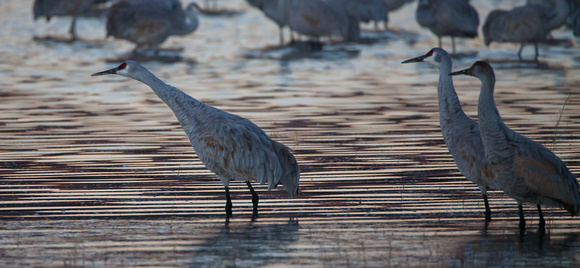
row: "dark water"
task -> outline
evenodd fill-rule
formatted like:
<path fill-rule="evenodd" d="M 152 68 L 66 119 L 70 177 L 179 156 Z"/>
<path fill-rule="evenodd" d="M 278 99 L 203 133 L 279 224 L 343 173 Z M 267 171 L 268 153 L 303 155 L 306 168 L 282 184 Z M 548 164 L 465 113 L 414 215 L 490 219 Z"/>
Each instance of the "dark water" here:
<path fill-rule="evenodd" d="M 419 28 L 414 20 L 415 3 L 392 14 L 392 32 L 377 33 L 366 27 L 366 44 L 331 44 L 316 52 L 290 47 L 278 48 L 277 27 L 240 0 L 220 1 L 217 5 L 240 12 L 232 16 L 202 16 L 200 29 L 191 36 L 168 39 L 162 60 L 141 62 L 162 79 L 209 104 L 251 119 L 273 137 L 293 149 L 302 169 L 299 197 L 290 200 L 282 189 L 267 192 L 264 186 L 255 186 L 260 196 L 260 219 L 251 223 L 251 197 L 244 184 L 232 183 L 234 219 L 225 225 L 223 185 L 200 162 L 170 110 L 143 84 L 121 77 L 89 77 L 92 73 L 110 68 L 129 56 L 133 44 L 104 39 L 104 19 L 95 18 L 79 20 L 80 42 L 65 43 L 69 18 L 33 22 L 31 12 L 32 1 L 0 1 L 0 200 L 0 267 L 125 266 L 255 266 L 278 267 L 313 266 L 334 267 L 437 266 L 578 266 L 580 221 L 557 209 L 546 209 L 547 234 L 537 234 L 537 216 L 533 207 L 525 207 L 529 228 L 523 237 L 518 234 L 516 203 L 499 192 L 489 193 L 493 220 L 485 231 L 482 202 L 478 189 L 459 174 L 443 142 L 439 128 L 436 96 L 437 70 L 425 64 L 401 65 L 400 61 L 423 54 L 438 42 L 429 31 Z M 454 59 L 455 69 L 465 68 L 478 59 L 490 60 L 497 72 L 496 99 L 505 124 L 555 151 L 575 174 L 580 174 L 579 72 L 579 43 L 564 29 L 552 33 L 556 39 L 570 39 L 557 46 L 541 46 L 541 64 L 516 61 L 518 46 L 506 44 L 483 46 L 482 38 L 459 41 L 457 47 L 462 56 Z M 454 81 L 465 111 L 475 118 L 480 82 L 471 78 L 459 78 Z M 511 6 L 511 1 L 475 1 L 482 20 L 492 8 Z M 524 50 L 524 57 L 533 57 L 533 48 Z"/>

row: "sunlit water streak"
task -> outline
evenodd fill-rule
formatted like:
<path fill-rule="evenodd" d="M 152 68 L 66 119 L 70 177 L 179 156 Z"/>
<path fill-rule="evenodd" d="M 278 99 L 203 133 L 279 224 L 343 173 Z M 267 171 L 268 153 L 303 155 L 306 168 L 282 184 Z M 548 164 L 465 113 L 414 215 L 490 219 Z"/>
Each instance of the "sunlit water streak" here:
<path fill-rule="evenodd" d="M 557 209 L 546 209 L 548 232 L 544 237 L 535 232 L 537 217 L 533 207 L 526 207 L 529 230 L 523 238 L 518 235 L 516 203 L 497 191 L 490 194 L 493 221 L 484 233 L 483 204 L 478 189 L 459 174 L 440 134 L 436 100 L 437 70 L 425 64 L 399 65 L 402 60 L 426 53 L 437 41 L 431 33 L 418 27 L 414 19 L 415 3 L 393 14 L 391 22 L 394 33 L 365 33 L 365 37 L 379 37 L 373 44 L 333 44 L 318 53 L 302 55 L 291 61 L 277 60 L 292 49 L 277 49 L 277 28 L 240 0 L 222 1 L 226 7 L 244 11 L 233 17 L 202 17 L 200 29 L 192 36 L 170 39 L 163 46 L 181 49 L 183 61 L 174 63 L 144 62 L 160 78 L 211 105 L 250 119 L 272 136 L 293 149 L 302 169 L 299 197 L 290 200 L 281 188 L 268 193 L 265 186 L 255 186 L 261 197 L 259 221 L 250 224 L 251 198 L 244 184 L 233 183 L 234 218 L 227 228 L 224 222 L 224 187 L 200 162 L 170 110 L 145 85 L 123 77 L 89 78 L 89 74 L 115 66 L 133 47 L 129 43 L 104 39 L 104 19 L 80 19 L 79 28 L 80 42 L 32 41 L 33 36 L 55 35 L 65 37 L 69 19 L 32 22 L 31 1 L 0 1 L 0 75 L 0 216 L 4 223 L 0 229 L 0 266 L 210 266 L 228 265 L 249 266 L 511 266 L 535 264 L 578 266 L 578 220 Z M 541 66 L 516 61 L 516 45 L 494 45 L 487 49 L 480 38 L 458 42 L 458 49 L 468 55 L 453 60 L 457 70 L 481 58 L 490 60 L 497 71 L 496 99 L 503 118 L 510 127 L 554 150 L 575 174 L 580 174 L 579 61 L 575 39 L 573 48 L 541 46 Z M 475 118 L 480 83 L 474 78 L 456 78 L 455 84 L 466 113 Z M 509 8 L 509 1 L 476 1 L 482 21 L 491 8 Z M 572 38 L 569 30 L 553 33 L 556 38 Z M 556 131 L 555 127 L 564 102 L 570 95 Z"/>

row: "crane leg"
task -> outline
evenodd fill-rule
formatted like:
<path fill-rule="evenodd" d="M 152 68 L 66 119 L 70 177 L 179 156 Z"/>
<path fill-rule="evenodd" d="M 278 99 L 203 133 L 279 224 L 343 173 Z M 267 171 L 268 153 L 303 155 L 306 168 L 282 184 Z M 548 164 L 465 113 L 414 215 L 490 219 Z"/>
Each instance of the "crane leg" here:
<path fill-rule="evenodd" d="M 280 47 L 281 46 L 285 45 L 284 44 L 284 38 L 283 29 L 280 25 L 279 30 Z"/>
<path fill-rule="evenodd" d="M 521 54 L 524 47 L 524 43 L 523 45 L 522 43 L 518 53 L 518 57 L 521 61 L 522 59 L 522 58 Z"/>
<path fill-rule="evenodd" d="M 541 206 L 539 203 L 537 206 L 539 218 L 539 230 L 545 231 L 545 222 L 541 208 Z"/>
<path fill-rule="evenodd" d="M 535 60 L 537 63 L 538 59 L 538 55 L 539 57 L 538 50 L 538 45 L 537 43 L 533 44 L 535 45 Z"/>
<path fill-rule="evenodd" d="M 225 206 L 226 213 L 226 217 L 228 218 L 232 216 L 232 204 L 230 195 L 229 191 L 229 187 L 226 186 L 225 188 L 226 198 L 226 208 Z"/>
<path fill-rule="evenodd" d="M 258 215 L 258 207 L 259 197 L 251 185 L 250 181 L 246 181 L 247 184 L 250 191 L 252 195 L 253 211 L 253 217 L 257 217 Z"/>
<path fill-rule="evenodd" d="M 492 221 L 491 220 L 491 212 L 487 197 L 487 194 L 482 194 L 484 200 L 485 208 L 485 218 L 486 222 Z"/>
<path fill-rule="evenodd" d="M 69 31 L 72 37 L 72 40 L 76 40 L 77 39 L 76 32 L 76 25 L 77 17 L 76 13 L 73 17 Z"/>
<path fill-rule="evenodd" d="M 451 36 L 452 40 L 452 54 L 455 54 L 456 53 L 456 49 L 454 36 Z"/>
<path fill-rule="evenodd" d="M 523 232 L 525 229 L 525 224 L 526 226 L 523 210 L 521 202 L 520 204 L 519 202 L 518 206 L 520 218 L 519 226 L 520 232 Z"/>
<path fill-rule="evenodd" d="M 438 47 L 441 48 L 442 46 L 442 41 L 440 36 L 438 36 Z"/>

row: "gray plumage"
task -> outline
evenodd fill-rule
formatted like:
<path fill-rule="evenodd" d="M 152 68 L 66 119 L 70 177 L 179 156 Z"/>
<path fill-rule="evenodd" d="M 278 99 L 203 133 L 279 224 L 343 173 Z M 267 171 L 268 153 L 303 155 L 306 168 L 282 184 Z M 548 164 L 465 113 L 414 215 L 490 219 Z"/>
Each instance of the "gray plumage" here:
<path fill-rule="evenodd" d="M 534 44 L 535 48 L 535 58 L 537 61 L 538 55 L 538 43 L 543 42 L 547 39 L 549 31 L 547 27 L 551 13 L 536 5 L 524 5 L 508 11 L 502 10 L 496 10 L 491 12 L 488 16 L 483 27 L 484 41 L 487 46 L 493 42 L 501 42 L 518 43 L 521 45 L 517 56 L 521 59 L 521 53 L 525 45 L 530 44 Z"/>
<path fill-rule="evenodd" d="M 286 10 L 284 4 L 279 0 L 246 0 L 247 3 L 254 7 L 259 9 L 270 19 L 278 25 L 279 29 L 279 33 L 280 45 L 284 44 L 283 28 L 287 26 L 287 22 L 288 10 Z"/>
<path fill-rule="evenodd" d="M 346 41 L 355 41 L 359 39 L 360 35 L 360 28 L 358 18 L 348 13 L 344 6 L 338 2 L 322 0 L 280 0 L 285 4 L 284 8 L 289 12 L 287 16 L 287 24 L 292 30 L 301 34 L 319 39 L 321 37 L 328 37 L 339 36 Z"/>
<path fill-rule="evenodd" d="M 485 217 L 487 221 L 491 220 L 491 213 L 488 202 L 486 192 L 488 188 L 498 189 L 497 185 L 485 157 L 483 144 L 479 129 L 478 123 L 467 116 L 462 109 L 461 105 L 453 85 L 452 77 L 449 74 L 452 68 L 452 62 L 451 58 L 447 52 L 440 48 L 434 48 L 425 55 L 417 57 L 403 62 L 403 63 L 420 62 L 427 60 L 433 60 L 439 69 L 439 80 L 437 88 L 439 107 L 439 116 L 441 129 L 444 140 L 460 172 L 469 180 L 477 184 L 482 194 L 486 208 Z"/>
<path fill-rule="evenodd" d="M 180 90 L 163 82 L 145 68 L 135 61 L 126 61 L 116 68 L 92 75 L 117 74 L 135 79 L 151 87 L 158 97 L 162 100 L 171 108 L 188 137 L 199 158 L 209 170 L 217 174 L 225 187 L 227 200 L 226 207 L 227 216 L 231 216 L 231 200 L 229 194 L 229 181 L 234 180 L 246 181 L 253 197 L 254 216 L 257 216 L 258 197 L 249 182 L 253 180 L 261 184 L 268 184 L 269 190 L 281 183 L 292 198 L 297 194 L 300 170 L 295 158 L 287 147 L 271 139 L 264 131 L 247 119 L 226 112 L 205 104 L 191 97 Z"/>
<path fill-rule="evenodd" d="M 415 0 L 383 0 L 386 6 L 387 12 L 393 11 L 398 9 L 405 5 L 405 4 L 413 2 Z"/>
<path fill-rule="evenodd" d="M 347 11 L 354 16 L 358 17 L 361 22 L 370 22 L 387 21 L 388 17 L 387 8 L 385 2 L 382 0 L 339 0 L 343 4 Z"/>
<path fill-rule="evenodd" d="M 478 34 L 479 19 L 478 14 L 474 7 L 470 5 L 468 0 L 420 0 L 416 12 L 416 21 L 422 26 L 430 29 L 438 38 L 440 48 L 442 46 L 441 39 L 444 35 L 452 37 L 453 55 L 455 52 L 455 37 L 475 38 Z"/>
<path fill-rule="evenodd" d="M 76 22 L 78 17 L 81 13 L 89 11 L 99 4 L 103 3 L 109 0 L 35 0 L 33 8 L 34 21 L 40 17 L 45 17 L 48 22 L 53 16 L 72 16 L 72 20 L 69 32 L 74 40 L 77 38 L 76 29 Z"/>
<path fill-rule="evenodd" d="M 136 44 L 135 50 L 149 49 L 153 49 L 157 50 L 159 45 L 172 35 L 184 35 L 189 34 L 195 31 L 199 25 L 198 16 L 198 6 L 194 3 L 190 3 L 184 11 L 179 0 L 145 0 L 141 1 L 129 0 L 124 0 L 112 6 L 106 25 L 107 37 L 112 36 L 116 38 L 127 40 Z"/>
<path fill-rule="evenodd" d="M 540 144 L 529 139 L 508 128 L 504 123 L 500 116 L 493 97 L 495 81 L 495 76 L 492 67 L 486 62 L 478 61 L 468 69 L 453 73 L 451 75 L 463 74 L 479 78 L 482 83 L 478 106 L 478 115 L 479 125 L 483 141 L 486 157 L 490 164 L 492 172 L 500 188 L 509 196 L 517 200 L 520 208 L 520 229 L 525 229 L 525 222 L 520 202 L 526 202 L 537 204 L 540 220 L 539 226 L 543 230 L 545 223 L 541 210 L 541 205 L 561 207 L 565 209 L 573 216 L 580 214 L 580 195 L 578 181 L 561 160 L 552 152 Z"/>

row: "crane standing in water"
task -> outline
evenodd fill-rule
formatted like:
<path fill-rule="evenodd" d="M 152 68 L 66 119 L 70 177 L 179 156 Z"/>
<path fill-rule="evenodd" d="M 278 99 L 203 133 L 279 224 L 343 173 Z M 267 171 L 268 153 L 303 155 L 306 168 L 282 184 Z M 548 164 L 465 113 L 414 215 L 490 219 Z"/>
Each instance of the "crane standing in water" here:
<path fill-rule="evenodd" d="M 432 48 L 427 54 L 401 62 L 408 63 L 428 61 L 432 61 L 439 69 L 439 80 L 437 89 L 439 106 L 439 115 L 441 131 L 445 142 L 460 172 L 469 180 L 477 184 L 483 196 L 485 208 L 485 217 L 486 221 L 491 221 L 491 213 L 487 197 L 487 188 L 497 189 L 496 183 L 484 154 L 483 144 L 479 129 L 478 123 L 467 116 L 462 109 L 461 105 L 456 92 L 454 88 L 452 79 L 449 75 L 452 68 L 452 62 L 451 58 L 447 52 L 440 48 Z"/>
<path fill-rule="evenodd" d="M 137 1 L 123 0 L 112 6 L 106 24 L 107 36 L 113 36 L 113 37 L 127 40 L 136 44 L 135 51 L 146 49 L 154 49 L 156 54 L 158 51 L 158 46 L 167 39 L 170 35 L 186 35 L 195 31 L 199 25 L 198 12 L 199 6 L 195 3 L 191 3 L 183 10 L 180 0 L 149 0 Z"/>
<path fill-rule="evenodd" d="M 269 190 L 281 183 L 292 198 L 298 192 L 300 171 L 298 164 L 289 148 L 271 139 L 264 131 L 247 119 L 226 112 L 205 104 L 186 94 L 180 90 L 165 83 L 135 61 L 126 61 L 115 68 L 91 75 L 94 76 L 116 74 L 132 78 L 147 85 L 171 108 L 187 135 L 199 158 L 208 169 L 217 174 L 225 187 L 226 199 L 226 214 L 228 218 L 232 216 L 232 205 L 229 190 L 229 181 L 234 180 L 245 180 L 252 194 L 253 210 L 253 216 L 257 218 L 257 212 L 259 198 L 249 181 L 254 180 L 262 184 L 268 183 Z"/>
<path fill-rule="evenodd" d="M 495 75 L 492 67 L 487 62 L 477 61 L 470 68 L 449 74 L 458 75 L 462 74 L 477 77 L 482 82 L 478 105 L 478 119 L 486 157 L 491 167 L 492 172 L 500 188 L 509 196 L 518 200 L 520 219 L 519 227 L 522 232 L 525 228 L 525 221 L 521 202 L 526 202 L 537 204 L 539 219 L 539 228 L 544 231 L 545 223 L 540 205 L 563 207 L 573 216 L 578 215 L 580 211 L 580 200 L 579 183 L 563 162 L 552 152 L 540 144 L 529 139 L 508 128 L 504 123 L 500 116 L 493 97 L 495 81 Z"/>
<path fill-rule="evenodd" d="M 477 12 L 473 6 L 471 6 L 467 0 L 420 0 L 416 12 L 416 20 L 421 26 L 429 28 L 438 38 L 438 46 L 442 47 L 441 37 L 449 35 L 452 39 L 452 53 L 455 54 L 455 37 L 465 37 L 472 38 L 477 37 L 478 33 L 479 18 Z"/>
<path fill-rule="evenodd" d="M 509 11 L 503 10 L 493 10 L 487 17 L 482 30 L 484 37 L 484 42 L 487 47 L 493 42 L 504 42 L 517 43 L 521 44 L 518 54 L 519 59 L 522 59 L 521 54 L 523 49 L 526 44 L 534 44 L 535 48 L 535 56 L 534 60 L 538 60 L 538 43 L 546 41 L 549 33 L 548 25 L 550 20 L 549 11 L 539 5 L 529 5 L 516 7 Z"/>
<path fill-rule="evenodd" d="M 43 16 L 45 17 L 48 22 L 52 16 L 73 16 L 69 32 L 71 35 L 73 40 L 77 40 L 76 28 L 76 24 L 79 14 L 90 10 L 97 5 L 109 1 L 107 0 L 35 0 L 33 8 L 33 15 L 35 20 Z"/>

